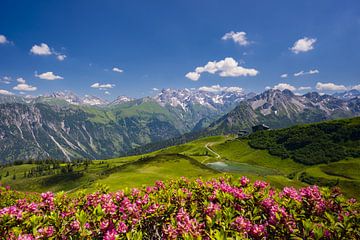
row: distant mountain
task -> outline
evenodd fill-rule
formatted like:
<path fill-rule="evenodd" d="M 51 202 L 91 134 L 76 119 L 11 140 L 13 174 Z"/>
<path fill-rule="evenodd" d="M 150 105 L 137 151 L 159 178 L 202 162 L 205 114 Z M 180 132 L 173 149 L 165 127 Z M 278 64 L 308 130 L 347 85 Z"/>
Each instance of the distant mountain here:
<path fill-rule="evenodd" d="M 213 91 L 212 89 L 196 89 L 198 90 L 183 89 L 178 90 L 172 89 L 164 89 L 154 97 L 152 97 L 156 102 L 176 115 L 180 119 L 185 122 L 186 126 L 193 130 L 199 130 L 206 127 L 221 116 L 234 108 L 242 101 L 246 99 L 246 96 L 241 89 L 235 87 L 231 87 Z"/>
<path fill-rule="evenodd" d="M 130 97 L 124 96 L 118 96 L 115 100 L 110 103 L 112 105 L 122 104 L 125 103 L 135 100 L 135 99 Z"/>
<path fill-rule="evenodd" d="M 51 94 L 47 94 L 43 96 L 39 96 L 37 100 L 45 98 L 46 99 L 58 99 L 63 100 L 71 104 L 76 105 L 89 105 L 93 106 L 96 105 L 103 106 L 108 104 L 109 102 L 96 96 L 86 95 L 83 97 L 81 97 L 70 91 L 64 90 L 66 91 L 61 91 L 55 92 Z"/>
<path fill-rule="evenodd" d="M 201 90 L 179 89 L 181 90 L 165 89 L 159 92 L 156 96 L 137 99 L 122 96 L 110 103 L 99 98 L 91 96 L 79 97 L 70 92 L 60 92 L 40 97 L 0 96 L 0 162 L 7 162 L 17 160 L 53 158 L 70 160 L 78 158 L 107 158 L 127 154 L 144 145 L 147 151 L 193 139 L 197 137 L 218 134 L 235 133 L 240 130 L 249 129 L 255 124 L 264 123 L 273 128 L 279 128 L 301 123 L 317 122 L 323 120 L 356 116 L 360 116 L 360 102 L 359 97 L 348 99 L 340 99 L 330 95 L 321 95 L 315 92 L 306 94 L 302 96 L 296 95 L 288 90 L 269 90 L 255 96 L 251 94 L 245 94 L 238 88 L 214 88 Z"/>
<path fill-rule="evenodd" d="M 331 96 L 337 97 L 336 98 L 348 100 L 358 97 L 360 97 L 360 91 L 356 90 L 357 89 L 354 89 L 340 93 L 335 93 Z"/>
<path fill-rule="evenodd" d="M 297 95 L 288 90 L 283 91 L 271 89 L 246 100 L 242 101 L 231 111 L 213 122 L 207 127 L 196 130 L 174 138 L 163 141 L 150 143 L 140 148 L 133 149 L 129 154 L 140 154 L 157 150 L 162 148 L 187 142 L 201 137 L 233 133 L 238 133 L 239 130 L 244 130 L 251 131 L 252 126 L 263 123 L 268 125 L 272 128 L 282 128 L 301 123 L 308 123 L 317 122 L 329 119 L 348 118 L 346 117 L 360 116 L 360 99 L 359 97 L 348 100 L 342 100 L 330 95 L 322 95 L 316 92 L 308 93 L 304 95 Z"/>
<path fill-rule="evenodd" d="M 150 103 L 139 106 L 120 106 L 113 108 L 101 108 L 90 106 L 71 105 L 66 102 L 42 101 L 37 101 L 30 103 L 0 103 L 0 161 L 3 163 L 16 160 L 37 159 L 51 158 L 69 160 L 79 158 L 106 158 L 123 154 L 133 148 L 147 143 L 177 136 L 184 132 L 184 128 L 181 122 L 168 111 L 157 104 Z"/>
<path fill-rule="evenodd" d="M 91 96 L 80 97 L 70 91 L 58 92 L 39 97 L 31 98 L 16 96 L 0 96 L 0 161 L 5 162 L 17 160 L 53 158 L 69 160 L 77 158 L 104 158 L 122 155 L 136 147 L 155 142 L 175 137 L 195 129 L 199 130 L 207 126 L 213 121 L 230 110 L 243 100 L 245 95 L 236 89 L 224 91 L 218 93 L 192 90 L 175 90 L 167 89 L 153 97 L 148 97 L 137 99 L 121 96 L 110 103 L 97 97 Z"/>
<path fill-rule="evenodd" d="M 211 91 L 199 90 L 190 90 L 185 88 L 185 89 L 176 90 L 174 89 L 164 89 L 157 95 L 154 98 L 157 102 L 163 106 L 168 105 L 175 107 L 181 108 L 185 111 L 189 110 L 192 106 L 197 105 L 205 107 L 211 109 L 228 108 L 233 106 L 246 98 L 246 96 L 243 91 L 242 91 L 237 88 L 226 88 L 222 90 L 215 91 Z"/>
<path fill-rule="evenodd" d="M 317 92 L 313 92 L 302 95 L 296 95 L 287 89 L 282 91 L 272 89 L 264 92 L 246 101 L 241 102 L 236 108 L 213 123 L 205 131 L 212 132 L 223 133 L 236 132 L 243 129 L 249 129 L 256 124 L 263 123 L 268 125 L 273 128 L 278 128 L 285 127 L 300 123 L 307 123 L 316 122 L 329 119 L 333 119 L 351 117 L 360 115 L 359 106 L 359 98 L 349 99 L 351 100 L 340 99 L 330 95 L 321 95 Z"/>
<path fill-rule="evenodd" d="M 46 98 L 53 98 L 60 99 L 64 100 L 69 103 L 72 104 L 78 105 L 83 103 L 83 99 L 78 96 L 74 93 L 70 91 L 64 90 L 66 91 L 61 91 L 55 92 L 51 94 L 47 94 L 43 96 Z"/>
<path fill-rule="evenodd" d="M 94 106 L 97 105 L 107 105 L 108 103 L 107 101 L 97 97 L 88 95 L 85 95 L 85 96 L 82 101 L 83 101 L 83 104 L 88 105 Z"/>

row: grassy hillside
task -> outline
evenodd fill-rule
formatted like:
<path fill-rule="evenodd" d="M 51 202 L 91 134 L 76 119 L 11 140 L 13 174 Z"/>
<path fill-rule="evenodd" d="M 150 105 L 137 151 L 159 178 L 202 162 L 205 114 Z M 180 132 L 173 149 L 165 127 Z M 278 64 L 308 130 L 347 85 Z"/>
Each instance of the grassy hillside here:
<path fill-rule="evenodd" d="M 340 186 L 348 197 L 360 197 L 360 158 L 352 157 L 346 157 L 336 162 L 311 165 L 306 165 L 290 157 L 286 158 L 272 154 L 266 149 L 260 149 L 252 148 L 250 143 L 253 139 L 237 139 L 233 135 L 202 138 L 185 144 L 162 149 L 148 154 L 104 160 L 96 160 L 88 162 L 75 162 L 71 164 L 63 163 L 56 165 L 52 163 L 34 164 L 26 164 L 2 167 L 0 171 L 1 182 L 11 185 L 14 189 L 26 191 L 68 191 L 73 192 L 80 190 L 93 191 L 101 185 L 108 185 L 112 191 L 126 187 L 138 187 L 151 184 L 157 180 L 165 180 L 184 176 L 191 179 L 202 177 L 207 179 L 224 174 L 229 174 L 237 177 L 245 175 L 253 179 L 259 179 L 268 181 L 274 186 L 280 188 L 287 186 L 303 187 L 309 184 L 316 184 L 329 187 Z M 354 120 L 346 120 L 352 124 Z M 276 130 L 280 132 L 285 130 Z"/>
<path fill-rule="evenodd" d="M 276 130 L 256 132 L 249 137 L 250 141 L 249 142 L 250 146 L 260 149 L 266 149 L 273 155 L 285 158 L 291 158 L 300 163 L 308 165 L 335 162 L 348 157 L 360 157 L 360 117 L 348 119 L 324 122 L 314 124 L 300 125 L 289 128 Z"/>

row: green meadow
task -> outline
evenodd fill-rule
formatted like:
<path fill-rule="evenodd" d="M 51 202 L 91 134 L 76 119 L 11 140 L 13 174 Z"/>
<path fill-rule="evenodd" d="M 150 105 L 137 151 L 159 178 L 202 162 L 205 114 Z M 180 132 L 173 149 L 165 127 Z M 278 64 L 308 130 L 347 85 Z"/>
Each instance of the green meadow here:
<path fill-rule="evenodd" d="M 94 160 L 86 165 L 80 162 L 71 164 L 64 163 L 60 164 L 63 169 L 71 165 L 71 172 L 52 172 L 50 165 L 50 170 L 41 172 L 39 176 L 28 177 L 26 176 L 32 169 L 36 168 L 38 164 L 26 164 L 0 167 L 1 182 L 20 191 L 33 191 L 37 192 L 50 191 L 56 192 L 60 191 L 75 192 L 82 190 L 88 192 L 94 191 L 101 187 L 107 186 L 112 191 L 125 188 L 139 187 L 152 184 L 157 180 L 168 180 L 184 176 L 191 179 L 202 177 L 208 179 L 226 174 L 238 177 L 245 175 L 253 180 L 260 179 L 270 182 L 273 186 L 280 188 L 287 186 L 301 187 L 310 184 L 316 184 L 329 187 L 338 186 L 342 188 L 346 196 L 359 198 L 360 194 L 360 158 L 350 158 L 328 164 L 321 164 L 309 166 L 298 163 L 289 158 L 285 159 L 272 155 L 266 150 L 255 149 L 250 147 L 247 139 L 237 139 L 233 135 L 203 138 L 184 144 L 167 148 L 147 154 L 103 160 Z"/>

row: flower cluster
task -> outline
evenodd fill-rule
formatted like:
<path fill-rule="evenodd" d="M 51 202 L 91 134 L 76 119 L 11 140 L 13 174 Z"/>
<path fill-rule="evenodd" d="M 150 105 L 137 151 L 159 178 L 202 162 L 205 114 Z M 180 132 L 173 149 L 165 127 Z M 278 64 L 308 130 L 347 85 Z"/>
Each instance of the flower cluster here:
<path fill-rule="evenodd" d="M 6 203 L 0 201 L 0 239 L 141 239 L 225 239 L 229 238 L 244 239 L 300 239 L 360 239 L 360 206 L 355 199 L 345 199 L 338 190 L 320 189 L 316 186 L 311 186 L 299 189 L 291 187 L 286 187 L 281 191 L 273 189 L 268 183 L 261 181 L 255 181 L 252 185 L 247 177 L 233 180 L 230 176 L 206 181 L 199 179 L 193 181 L 183 178 L 167 182 L 157 181 L 154 186 L 109 193 L 101 191 L 90 194 L 80 193 L 75 196 L 70 196 L 63 193 L 54 194 L 50 192 L 39 194 L 19 194 L 7 188 L 0 187 L 0 197 L 6 198 Z"/>

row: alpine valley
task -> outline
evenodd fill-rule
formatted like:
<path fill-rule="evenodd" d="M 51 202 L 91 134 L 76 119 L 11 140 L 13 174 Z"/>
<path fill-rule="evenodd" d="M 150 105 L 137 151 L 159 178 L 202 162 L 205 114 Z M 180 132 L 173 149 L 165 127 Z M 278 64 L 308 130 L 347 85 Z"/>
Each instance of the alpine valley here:
<path fill-rule="evenodd" d="M 0 144 L 2 148 L 0 159 L 2 163 L 12 162 L 16 160 L 43 159 L 57 159 L 70 161 L 76 159 L 104 159 L 132 153 L 141 146 L 155 145 L 168 139 L 195 139 L 190 136 L 204 136 L 236 133 L 240 130 L 250 130 L 252 126 L 261 123 L 266 124 L 273 128 L 280 128 L 302 123 L 308 123 L 331 119 L 360 116 L 360 93 L 356 90 L 334 95 L 329 95 L 312 92 L 302 95 L 295 94 L 289 90 L 279 90 L 271 89 L 259 94 L 251 93 L 245 94 L 241 88 L 235 87 L 213 88 L 204 87 L 197 89 L 163 89 L 154 96 L 135 99 L 124 96 L 120 96 L 111 102 L 89 95 L 80 97 L 70 91 L 60 92 L 37 97 L 27 97 L 11 95 L 0 95 Z M 146 151 L 155 150 L 149 146 Z"/>

